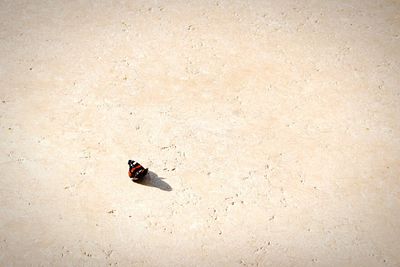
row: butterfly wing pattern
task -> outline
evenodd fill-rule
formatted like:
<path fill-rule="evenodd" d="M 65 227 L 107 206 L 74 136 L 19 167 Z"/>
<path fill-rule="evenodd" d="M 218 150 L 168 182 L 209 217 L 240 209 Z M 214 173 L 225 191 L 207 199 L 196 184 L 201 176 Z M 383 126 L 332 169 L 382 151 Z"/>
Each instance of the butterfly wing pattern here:
<path fill-rule="evenodd" d="M 139 181 L 143 179 L 146 175 L 148 173 L 148 169 L 143 167 L 142 165 L 135 161 L 131 160 L 128 161 L 129 169 L 128 174 L 130 178 L 134 181 Z"/>

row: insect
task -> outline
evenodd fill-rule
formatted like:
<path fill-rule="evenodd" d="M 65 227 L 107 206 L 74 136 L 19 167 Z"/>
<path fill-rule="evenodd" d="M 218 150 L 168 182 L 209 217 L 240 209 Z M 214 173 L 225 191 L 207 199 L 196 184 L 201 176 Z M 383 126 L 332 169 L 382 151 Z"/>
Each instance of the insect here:
<path fill-rule="evenodd" d="M 144 168 L 142 165 L 135 161 L 131 160 L 128 161 L 129 169 L 128 174 L 130 178 L 134 181 L 139 181 L 143 179 L 146 175 L 148 172 L 148 168 Z"/>

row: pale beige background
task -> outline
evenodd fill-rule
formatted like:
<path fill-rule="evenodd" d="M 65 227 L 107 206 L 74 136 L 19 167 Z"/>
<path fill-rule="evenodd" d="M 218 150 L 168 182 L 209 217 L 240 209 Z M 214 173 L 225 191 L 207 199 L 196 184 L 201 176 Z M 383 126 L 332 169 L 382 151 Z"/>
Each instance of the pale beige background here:
<path fill-rule="evenodd" d="M 0 6 L 0 266 L 375 266 L 400 266 L 400 1 L 66 1 L 2 1 Z M 127 159 L 136 159 L 155 173 L 147 186 L 133 183 L 127 177 Z"/>

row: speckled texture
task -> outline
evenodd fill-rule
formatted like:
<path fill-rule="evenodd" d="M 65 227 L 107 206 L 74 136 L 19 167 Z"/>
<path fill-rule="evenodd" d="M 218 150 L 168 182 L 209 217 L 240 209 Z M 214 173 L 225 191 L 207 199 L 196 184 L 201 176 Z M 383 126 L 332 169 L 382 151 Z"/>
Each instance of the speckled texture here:
<path fill-rule="evenodd" d="M 0 266 L 360 266 L 400 266 L 400 2 L 393 1 L 100 1 L 0 1 Z M 144 185 L 131 182 L 128 177 L 128 159 L 137 160 L 153 172 Z"/>

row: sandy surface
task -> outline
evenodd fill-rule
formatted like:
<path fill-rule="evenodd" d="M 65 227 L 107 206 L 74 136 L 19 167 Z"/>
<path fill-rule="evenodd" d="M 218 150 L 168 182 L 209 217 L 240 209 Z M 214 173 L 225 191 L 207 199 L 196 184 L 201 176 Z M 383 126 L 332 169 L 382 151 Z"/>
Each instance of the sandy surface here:
<path fill-rule="evenodd" d="M 400 2 L 394 1 L 72 1 L 0 1 L 0 266 L 292 266 L 400 266 Z M 137 160 L 153 172 L 144 185 L 133 183 L 128 177 L 128 159 Z"/>

